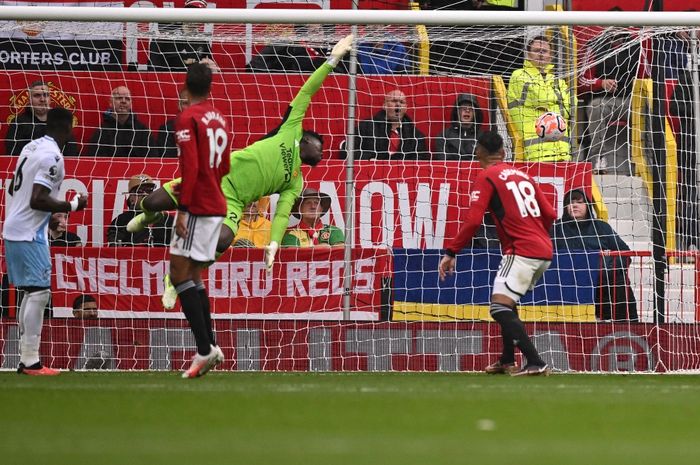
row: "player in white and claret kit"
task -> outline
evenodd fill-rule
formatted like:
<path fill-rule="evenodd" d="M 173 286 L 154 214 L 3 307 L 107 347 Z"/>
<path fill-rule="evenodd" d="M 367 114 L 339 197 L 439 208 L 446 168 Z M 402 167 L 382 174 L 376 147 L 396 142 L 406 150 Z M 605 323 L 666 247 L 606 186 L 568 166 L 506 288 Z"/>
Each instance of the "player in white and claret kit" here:
<path fill-rule="evenodd" d="M 10 282 L 21 292 L 21 302 L 18 317 L 20 333 L 20 361 L 17 373 L 32 375 L 58 375 L 58 371 L 41 365 L 39 354 L 44 309 L 49 301 L 52 269 L 49 251 L 48 224 L 52 213 L 82 210 L 87 206 L 87 194 L 78 194 L 70 202 L 58 200 L 59 191 L 65 174 L 62 151 L 71 134 L 73 117 L 71 112 L 63 108 L 54 108 L 48 112 L 46 124 L 46 135 L 27 144 L 20 153 L 12 180 L 7 190 L 5 218 L 3 229 L 6 262 Z"/>

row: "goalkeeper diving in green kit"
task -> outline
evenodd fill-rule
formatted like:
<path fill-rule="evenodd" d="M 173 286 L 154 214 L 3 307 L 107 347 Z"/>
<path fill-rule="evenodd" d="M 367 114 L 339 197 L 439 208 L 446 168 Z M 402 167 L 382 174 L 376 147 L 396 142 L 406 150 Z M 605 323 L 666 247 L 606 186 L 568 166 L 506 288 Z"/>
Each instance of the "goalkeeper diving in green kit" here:
<path fill-rule="evenodd" d="M 265 260 L 268 271 L 272 268 L 279 245 L 287 228 L 292 207 L 303 190 L 302 164 L 316 166 L 323 158 L 323 140 L 319 134 L 302 128 L 302 122 L 312 98 L 329 74 L 352 47 L 353 35 L 348 35 L 334 46 L 327 61 L 309 77 L 290 104 L 280 125 L 262 139 L 241 150 L 233 151 L 230 156 L 230 172 L 222 178 L 221 185 L 227 204 L 227 212 L 217 245 L 217 257 L 227 250 L 235 237 L 245 206 L 262 197 L 277 193 L 279 197 L 272 222 L 270 243 L 265 247 Z M 142 230 L 162 217 L 163 211 L 176 209 L 178 205 L 178 190 L 180 178 L 168 182 L 142 200 L 141 205 L 142 213 L 134 217 L 127 225 L 127 231 L 134 233 Z M 165 308 L 169 309 L 174 307 L 177 295 L 167 275 L 165 281 L 166 285 L 162 301 Z"/>

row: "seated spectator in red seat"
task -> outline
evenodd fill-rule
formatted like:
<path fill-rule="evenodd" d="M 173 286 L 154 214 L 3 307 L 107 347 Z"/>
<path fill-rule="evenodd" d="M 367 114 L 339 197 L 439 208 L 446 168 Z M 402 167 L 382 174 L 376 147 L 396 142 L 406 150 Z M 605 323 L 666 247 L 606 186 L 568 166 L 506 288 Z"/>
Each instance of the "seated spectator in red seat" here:
<path fill-rule="evenodd" d="M 80 237 L 76 234 L 67 230 L 67 225 L 68 213 L 62 212 L 52 213 L 50 218 L 48 228 L 50 247 L 66 247 L 81 246 L 83 245 Z"/>
<path fill-rule="evenodd" d="M 176 118 L 172 118 L 167 120 L 164 124 L 159 127 L 155 145 L 161 157 L 177 157 L 178 153 L 174 135 L 174 130 Z M 187 94 L 184 88 L 179 91 L 178 108 L 180 112 L 189 106 Z"/>
<path fill-rule="evenodd" d="M 128 185 L 127 202 L 128 210 L 119 215 L 110 223 L 107 233 L 108 246 L 129 246 L 140 245 L 165 247 L 169 245 L 174 222 L 172 217 L 164 212 L 159 220 L 141 231 L 134 233 L 130 233 L 126 230 L 126 226 L 133 217 L 140 213 L 140 205 L 142 200 L 157 187 L 151 177 L 145 174 L 140 174 L 132 177 Z"/>
<path fill-rule="evenodd" d="M 46 132 L 46 121 L 48 112 L 51 107 L 51 100 L 49 88 L 47 84 L 41 81 L 37 81 L 32 83 L 28 90 L 29 96 L 29 101 L 24 111 L 17 116 L 13 121 L 9 123 L 6 139 L 6 155 L 19 155 L 24 146 L 32 140 L 40 138 L 44 136 Z M 63 148 L 63 154 L 66 156 L 78 156 L 78 149 L 75 141 L 72 137 Z"/>
<path fill-rule="evenodd" d="M 433 160 L 469 161 L 473 161 L 477 139 L 482 130 L 483 114 L 476 97 L 471 94 L 460 94 L 457 98 L 451 114 L 451 125 L 435 138 L 435 150 L 433 156 Z"/>
<path fill-rule="evenodd" d="M 132 101 L 131 94 L 128 88 L 124 86 L 119 86 L 112 90 L 111 107 L 104 113 L 102 126 L 96 129 L 86 147 L 85 153 L 90 156 L 109 157 L 145 157 L 158 154 L 152 143 L 149 129 L 132 113 Z"/>
<path fill-rule="evenodd" d="M 272 43 L 267 45 L 255 56 L 251 60 L 247 66 L 248 70 L 252 72 L 271 73 L 291 72 L 310 73 L 314 71 L 328 59 L 328 47 L 322 47 L 308 41 L 326 36 L 321 25 L 310 24 L 308 25 L 294 25 L 294 35 L 278 43 Z M 337 72 L 347 72 L 346 67 L 342 61 L 338 66 Z"/>
<path fill-rule="evenodd" d="M 161 37 L 150 42 L 149 69 L 156 71 L 185 71 L 189 65 L 206 59 L 211 60 L 212 56 L 210 42 L 192 37 L 200 35 L 200 24 L 194 23 L 172 23 L 168 24 L 159 24 L 158 31 L 160 36 L 171 36 L 167 38 Z M 203 0 L 186 0 L 184 7 L 197 9 L 202 8 L 207 8 L 207 2 Z"/>
<path fill-rule="evenodd" d="M 405 94 L 399 90 L 392 90 L 386 94 L 382 110 L 376 113 L 371 119 L 362 121 L 359 124 L 355 141 L 355 159 L 362 160 L 430 160 L 430 154 L 427 149 L 425 136 L 407 115 L 407 103 Z M 341 146 L 341 157 L 344 153 L 345 147 Z"/>

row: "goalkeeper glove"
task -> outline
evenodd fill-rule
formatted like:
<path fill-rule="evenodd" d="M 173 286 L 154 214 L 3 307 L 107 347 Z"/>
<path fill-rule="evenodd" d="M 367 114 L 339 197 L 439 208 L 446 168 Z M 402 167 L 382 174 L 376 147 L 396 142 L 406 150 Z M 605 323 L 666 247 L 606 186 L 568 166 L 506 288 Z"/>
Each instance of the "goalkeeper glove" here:
<path fill-rule="evenodd" d="M 271 271 L 274 263 L 276 254 L 279 247 L 278 243 L 275 241 L 271 241 L 269 245 L 264 248 L 265 252 L 264 254 L 265 260 L 265 264 L 269 273 Z"/>
<path fill-rule="evenodd" d="M 350 34 L 339 41 L 333 48 L 330 54 L 330 57 L 327 61 L 327 63 L 334 67 L 338 64 L 343 57 L 352 49 L 352 45 L 354 37 L 352 34 Z"/>

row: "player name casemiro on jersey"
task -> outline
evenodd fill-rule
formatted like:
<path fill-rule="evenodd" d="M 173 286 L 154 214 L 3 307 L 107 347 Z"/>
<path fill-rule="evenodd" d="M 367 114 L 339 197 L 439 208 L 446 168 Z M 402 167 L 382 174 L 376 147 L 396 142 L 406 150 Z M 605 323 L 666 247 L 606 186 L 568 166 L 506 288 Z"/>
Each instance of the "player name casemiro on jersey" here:
<path fill-rule="evenodd" d="M 514 175 L 522 177 L 529 180 L 530 178 L 527 174 L 517 169 L 505 169 L 499 173 L 498 178 L 501 180 L 505 181 L 509 176 Z"/>

